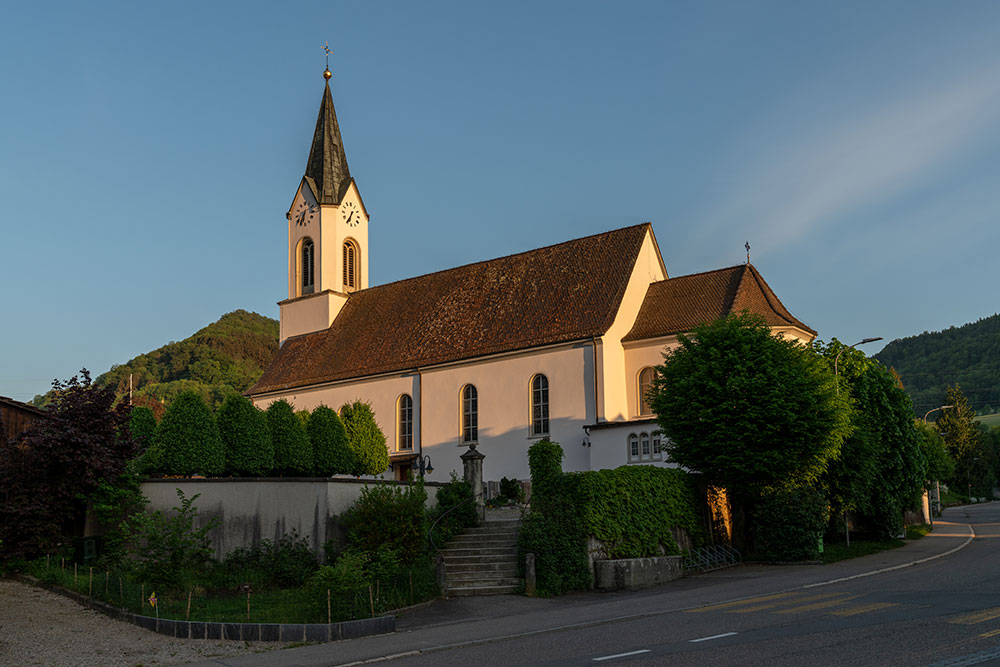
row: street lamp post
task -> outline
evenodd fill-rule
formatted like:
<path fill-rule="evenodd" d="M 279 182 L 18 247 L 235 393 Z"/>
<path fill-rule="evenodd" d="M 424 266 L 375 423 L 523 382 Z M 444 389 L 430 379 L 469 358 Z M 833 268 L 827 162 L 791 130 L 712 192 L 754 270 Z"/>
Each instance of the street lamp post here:
<path fill-rule="evenodd" d="M 839 357 L 848 349 L 852 349 L 859 345 L 865 344 L 877 341 L 882 340 L 882 337 L 869 337 L 847 347 L 842 348 L 835 357 L 835 384 L 837 396 L 839 394 Z M 844 515 L 846 546 L 850 547 L 850 541 L 848 513 L 845 508 Z"/>

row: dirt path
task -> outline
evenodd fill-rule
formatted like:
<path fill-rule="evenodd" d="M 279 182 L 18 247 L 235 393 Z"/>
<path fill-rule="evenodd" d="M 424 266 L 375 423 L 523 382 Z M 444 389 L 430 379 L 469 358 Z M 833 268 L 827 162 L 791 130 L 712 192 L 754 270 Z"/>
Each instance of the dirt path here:
<path fill-rule="evenodd" d="M 268 642 L 238 642 L 176 639 L 150 632 L 133 625 L 111 619 L 59 595 L 12 580 L 0 579 L 0 665 L 8 666 L 51 665 L 67 666 L 100 665 L 104 666 L 169 665 L 200 661 L 210 658 L 274 650 L 285 645 Z"/>

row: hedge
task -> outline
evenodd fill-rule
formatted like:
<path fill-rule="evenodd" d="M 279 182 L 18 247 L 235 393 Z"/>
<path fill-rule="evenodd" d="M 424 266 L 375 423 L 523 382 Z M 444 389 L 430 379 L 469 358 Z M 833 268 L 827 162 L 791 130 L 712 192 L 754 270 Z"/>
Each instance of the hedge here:
<path fill-rule="evenodd" d="M 208 475 L 221 474 L 225 466 L 224 451 L 214 416 L 200 395 L 190 391 L 184 391 L 170 404 L 157 428 L 154 436 L 153 449 L 157 450 L 157 462 L 162 472 L 174 475 Z"/>
<path fill-rule="evenodd" d="M 320 405 L 315 408 L 306 422 L 306 429 L 313 451 L 315 473 L 326 476 L 341 474 L 352 474 L 357 466 L 356 458 L 347 441 L 347 433 L 343 423 L 335 411 L 324 405 Z"/>
<path fill-rule="evenodd" d="M 221 438 L 225 449 L 226 473 L 239 475 L 258 476 L 269 474 L 274 467 L 274 448 L 266 415 L 252 404 L 250 400 L 240 394 L 231 394 L 225 400 L 218 410 L 216 417 Z"/>
<path fill-rule="evenodd" d="M 266 411 L 274 449 L 274 460 L 275 472 L 280 475 L 310 475 L 313 467 L 312 449 L 301 421 L 295 414 L 291 404 L 284 400 L 279 400 L 271 404 Z"/>

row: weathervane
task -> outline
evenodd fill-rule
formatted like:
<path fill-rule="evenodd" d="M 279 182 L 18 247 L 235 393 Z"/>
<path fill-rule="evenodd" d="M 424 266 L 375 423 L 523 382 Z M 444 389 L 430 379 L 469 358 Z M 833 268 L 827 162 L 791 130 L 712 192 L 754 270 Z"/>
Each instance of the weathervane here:
<path fill-rule="evenodd" d="M 328 80 L 331 78 L 332 74 L 329 68 L 329 57 L 332 53 L 327 41 L 322 47 L 325 52 L 326 56 L 326 66 L 325 70 L 323 74 L 324 78 Z"/>
<path fill-rule="evenodd" d="M 747 255 L 747 264 L 751 263 L 750 262 L 750 249 L 751 247 L 748 241 L 745 243 L 745 247 Z"/>

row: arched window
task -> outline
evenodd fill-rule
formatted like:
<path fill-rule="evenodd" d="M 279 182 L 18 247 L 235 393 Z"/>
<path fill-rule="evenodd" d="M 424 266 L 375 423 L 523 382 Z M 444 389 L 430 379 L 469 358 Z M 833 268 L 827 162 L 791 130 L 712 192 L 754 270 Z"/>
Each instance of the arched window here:
<path fill-rule="evenodd" d="M 463 387 L 461 395 L 462 401 L 462 422 L 461 438 L 463 443 L 473 443 L 478 441 L 478 400 L 476 387 L 470 384 Z"/>
<path fill-rule="evenodd" d="M 652 411 L 649 401 L 649 392 L 653 385 L 655 371 L 653 367 L 646 367 L 641 370 L 638 377 L 638 403 L 640 416 L 651 415 Z"/>
<path fill-rule="evenodd" d="M 640 460 L 639 451 L 639 440 L 637 435 L 633 433 L 628 436 L 628 461 L 631 462 Z"/>
<path fill-rule="evenodd" d="M 407 394 L 402 394 L 398 401 L 397 430 L 397 450 L 412 450 L 413 446 L 413 405 L 412 398 Z"/>
<path fill-rule="evenodd" d="M 652 455 L 654 460 L 662 460 L 662 437 L 660 431 L 655 431 L 651 434 L 652 446 Z"/>
<path fill-rule="evenodd" d="M 360 253 L 357 244 L 352 240 L 347 240 L 343 246 L 343 288 L 345 292 L 352 292 L 360 288 Z"/>
<path fill-rule="evenodd" d="M 301 243 L 299 262 L 300 274 L 300 295 L 306 295 L 314 293 L 314 242 L 309 238 L 304 238 Z"/>
<path fill-rule="evenodd" d="M 545 375 L 539 374 L 534 376 L 531 383 L 531 435 L 544 435 L 549 433 L 549 407 L 548 382 Z"/>
<path fill-rule="evenodd" d="M 649 434 L 644 432 L 640 434 L 640 440 L 641 460 L 650 460 L 651 456 L 650 441 Z"/>

